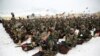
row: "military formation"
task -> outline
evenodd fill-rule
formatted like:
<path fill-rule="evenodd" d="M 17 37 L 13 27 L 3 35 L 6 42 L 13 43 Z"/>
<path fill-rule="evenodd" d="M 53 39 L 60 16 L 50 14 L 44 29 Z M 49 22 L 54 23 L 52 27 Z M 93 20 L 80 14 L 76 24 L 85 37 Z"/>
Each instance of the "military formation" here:
<path fill-rule="evenodd" d="M 26 52 L 31 50 L 37 47 L 39 47 L 39 52 L 31 56 L 55 56 L 58 52 L 64 54 L 66 54 L 69 50 L 77 45 L 81 44 L 88 41 L 93 37 L 96 36 L 100 36 L 100 17 L 94 16 L 88 16 L 90 17 L 85 16 L 69 18 L 69 17 L 64 18 L 62 17 L 58 18 L 60 17 L 53 18 L 55 17 L 46 18 L 42 18 L 30 19 L 29 18 L 27 15 L 27 19 L 20 19 L 22 18 L 16 19 L 14 13 L 11 13 L 12 17 L 11 20 L 2 20 L 3 25 L 5 28 L 5 29 L 10 36 L 14 43 L 18 45 L 18 46 L 15 47 L 22 47 L 22 50 Z M 25 41 L 26 41 L 29 40 L 31 41 L 25 43 Z M 63 41 L 59 41 L 62 39 L 64 39 Z"/>

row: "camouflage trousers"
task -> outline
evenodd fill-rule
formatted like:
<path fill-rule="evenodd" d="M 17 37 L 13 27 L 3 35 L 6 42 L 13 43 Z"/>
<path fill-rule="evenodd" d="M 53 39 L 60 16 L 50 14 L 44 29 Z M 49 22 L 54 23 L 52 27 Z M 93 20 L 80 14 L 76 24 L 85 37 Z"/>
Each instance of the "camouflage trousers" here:
<path fill-rule="evenodd" d="M 55 56 L 57 52 L 56 51 L 46 50 L 44 52 L 43 50 L 44 54 L 43 56 Z"/>

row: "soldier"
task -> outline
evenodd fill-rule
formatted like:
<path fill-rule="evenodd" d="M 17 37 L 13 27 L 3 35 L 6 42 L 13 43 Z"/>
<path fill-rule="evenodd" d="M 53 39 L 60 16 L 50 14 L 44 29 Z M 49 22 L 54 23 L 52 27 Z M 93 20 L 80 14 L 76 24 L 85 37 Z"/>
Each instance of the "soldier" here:
<path fill-rule="evenodd" d="M 92 36 L 91 35 L 90 31 L 84 26 L 86 25 L 81 25 L 78 36 L 78 42 L 76 43 L 81 44 L 85 41 L 86 41 L 90 40 Z"/>
<path fill-rule="evenodd" d="M 51 35 L 52 31 L 53 30 L 48 30 L 48 32 L 43 32 L 41 36 L 42 37 L 41 40 L 41 44 L 40 45 L 42 49 L 43 54 L 44 52 L 43 56 L 55 56 L 56 52 L 57 53 L 56 49 L 57 51 L 55 44 L 56 46 L 56 43 Z M 36 53 L 39 54 L 39 53 L 40 52 Z M 35 55 L 36 55 L 36 54 L 35 53 Z M 34 55 L 33 54 L 33 56 L 34 56 Z"/>
<path fill-rule="evenodd" d="M 11 12 L 12 17 L 11 20 L 14 21 L 15 21 L 15 16 L 13 12 Z"/>
<path fill-rule="evenodd" d="M 70 32 L 68 34 L 67 33 L 65 37 L 66 39 L 66 44 L 70 47 L 75 47 L 76 45 L 77 39 L 77 35 L 75 33 L 75 29 L 74 28 L 70 28 Z"/>

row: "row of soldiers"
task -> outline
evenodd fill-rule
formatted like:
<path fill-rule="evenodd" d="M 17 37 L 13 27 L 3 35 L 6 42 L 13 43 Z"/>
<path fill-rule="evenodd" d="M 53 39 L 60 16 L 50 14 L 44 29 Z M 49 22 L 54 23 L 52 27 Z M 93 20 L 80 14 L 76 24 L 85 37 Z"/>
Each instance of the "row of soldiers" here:
<path fill-rule="evenodd" d="M 11 37 L 11 38 L 14 42 L 14 43 L 18 45 L 17 47 L 22 47 L 22 50 L 27 51 L 34 49 L 35 47 L 39 47 L 40 49 L 40 51 L 32 56 L 54 56 L 58 53 L 57 52 L 63 53 L 61 54 L 66 54 L 71 48 L 76 46 L 77 44 L 81 44 L 85 42 L 90 40 L 90 39 L 97 34 L 95 33 L 99 33 L 96 35 L 100 36 L 100 17 L 93 16 L 89 17 L 79 17 L 67 18 L 69 17 L 63 18 L 64 17 L 58 18 L 52 18 L 54 17 L 48 18 L 43 18 L 29 19 L 29 17 L 27 16 L 28 19 L 15 19 L 14 13 L 11 13 L 12 17 L 11 20 L 2 20 L 3 26 L 4 26 L 6 31 L 8 32 Z M 27 42 L 24 42 L 28 40 L 31 40 Z M 65 40 L 60 40 L 63 39 Z"/>

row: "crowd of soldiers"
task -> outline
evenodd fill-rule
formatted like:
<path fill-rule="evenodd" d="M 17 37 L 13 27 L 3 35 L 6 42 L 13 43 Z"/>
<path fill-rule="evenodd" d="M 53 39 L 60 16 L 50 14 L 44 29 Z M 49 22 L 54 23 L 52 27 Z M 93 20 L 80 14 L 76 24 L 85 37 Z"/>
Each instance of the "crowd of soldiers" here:
<path fill-rule="evenodd" d="M 96 36 L 100 36 L 100 17 L 93 16 L 87 17 L 83 16 L 85 17 L 78 17 L 68 18 L 70 17 L 62 18 L 64 17 L 57 18 L 59 17 L 53 18 L 54 17 L 47 18 L 43 18 L 29 19 L 28 15 L 27 18 L 28 19 L 16 19 L 13 12 L 12 14 L 11 12 L 12 17 L 11 20 L 2 20 L 3 25 L 5 28 L 5 29 L 10 36 L 14 43 L 18 45 L 17 47 L 22 47 L 22 50 L 26 51 L 26 52 L 35 48 L 35 47 L 39 47 L 40 48 L 38 53 L 37 53 L 32 56 L 54 56 L 58 53 L 57 52 L 64 54 L 66 54 L 71 48 L 76 46 L 77 44 L 81 44 L 88 41 L 93 37 Z M 31 41 L 29 42 L 24 42 L 28 40 L 29 40 Z M 60 41 L 61 39 L 65 39 L 61 41 Z"/>

